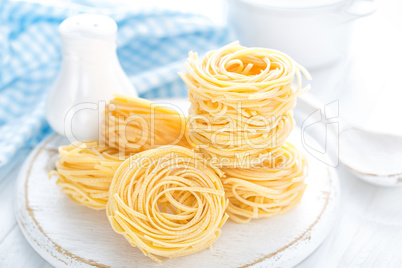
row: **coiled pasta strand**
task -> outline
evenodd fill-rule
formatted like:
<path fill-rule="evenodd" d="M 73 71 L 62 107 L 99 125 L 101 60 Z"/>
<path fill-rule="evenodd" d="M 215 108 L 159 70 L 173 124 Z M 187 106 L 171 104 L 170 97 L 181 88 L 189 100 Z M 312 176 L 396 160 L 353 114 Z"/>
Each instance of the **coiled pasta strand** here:
<path fill-rule="evenodd" d="M 192 150 L 179 146 L 165 146 L 139 153 L 126 160 L 116 172 L 111 185 L 109 194 L 110 198 L 107 207 L 107 215 L 114 230 L 124 236 L 130 244 L 137 247 L 147 256 L 158 262 L 162 261 L 160 257 L 174 257 L 193 254 L 211 246 L 220 234 L 220 229 L 228 217 L 225 213 L 227 202 L 222 184 L 218 176 L 223 174 L 219 169 L 210 166 L 201 161 L 196 159 Z"/>
<path fill-rule="evenodd" d="M 124 155 L 135 153 L 165 145 L 178 145 L 186 147 L 190 147 L 186 137 L 186 117 L 171 109 L 164 107 L 143 99 L 129 97 L 120 95 L 109 101 L 109 106 L 106 110 L 104 123 L 101 128 L 102 138 L 108 147 L 117 148 Z"/>
<path fill-rule="evenodd" d="M 303 155 L 291 144 L 287 142 L 263 165 L 256 167 L 247 169 L 239 168 L 234 169 L 226 168 L 223 169 L 226 175 L 222 180 L 229 203 L 227 211 L 231 219 L 239 223 L 246 223 L 253 219 L 275 216 L 282 214 L 289 210 L 299 203 L 302 197 L 306 186 L 303 179 L 307 176 L 307 164 Z"/>
<path fill-rule="evenodd" d="M 99 147 L 98 141 L 88 141 L 59 147 L 60 160 L 56 162 L 56 170 L 50 172 L 49 176 L 58 175 L 56 185 L 62 189 L 60 190 L 76 203 L 90 208 L 99 210 L 105 208 L 108 200 L 108 195 L 109 187 L 115 172 L 120 165 L 124 161 L 119 158 L 119 153 L 117 149 L 104 147 Z"/>

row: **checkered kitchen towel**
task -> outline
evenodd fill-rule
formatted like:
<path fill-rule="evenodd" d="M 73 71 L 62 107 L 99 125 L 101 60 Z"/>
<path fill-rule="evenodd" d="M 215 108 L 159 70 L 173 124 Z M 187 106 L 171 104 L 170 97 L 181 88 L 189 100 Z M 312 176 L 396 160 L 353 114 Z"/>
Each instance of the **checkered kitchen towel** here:
<path fill-rule="evenodd" d="M 131 10 L 106 4 L 92 6 L 89 1 L 86 5 L 70 2 L 55 1 L 56 4 L 48 5 L 22 1 L 1 0 L 0 5 L 0 166 L 6 164 L 18 150 L 25 146 L 33 146 L 51 131 L 45 119 L 44 104 L 47 90 L 57 75 L 61 60 L 60 40 L 57 27 L 66 17 L 81 13 L 97 13 L 107 15 L 115 19 L 118 25 L 117 50 L 121 65 L 133 82 L 141 97 L 149 98 L 162 97 L 187 96 L 187 90 L 176 73 L 181 70 L 188 51 L 193 50 L 202 53 L 227 43 L 229 38 L 226 29 L 218 27 L 202 16 L 167 10 Z"/>

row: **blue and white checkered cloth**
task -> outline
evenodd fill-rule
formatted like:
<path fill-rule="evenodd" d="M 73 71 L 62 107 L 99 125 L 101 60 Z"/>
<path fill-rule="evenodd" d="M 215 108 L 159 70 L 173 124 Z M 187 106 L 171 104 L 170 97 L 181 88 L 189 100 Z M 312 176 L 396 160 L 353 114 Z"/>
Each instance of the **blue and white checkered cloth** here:
<path fill-rule="evenodd" d="M 148 98 L 187 96 L 187 89 L 176 73 L 181 70 L 188 51 L 193 50 L 202 53 L 223 45 L 229 41 L 229 35 L 226 29 L 215 25 L 204 16 L 164 10 L 131 10 L 126 8 L 103 5 L 95 7 L 90 4 L 83 5 L 72 2 L 58 2 L 57 7 L 30 2 L 2 0 L 0 4 L 0 167 L 8 162 L 17 151 L 25 146 L 33 146 L 51 131 L 45 119 L 44 101 L 49 87 L 57 75 L 61 60 L 61 53 L 58 26 L 66 17 L 82 13 L 97 13 L 107 15 L 115 19 L 118 25 L 117 50 L 119 59 L 123 68 L 134 84 L 141 97 Z"/>

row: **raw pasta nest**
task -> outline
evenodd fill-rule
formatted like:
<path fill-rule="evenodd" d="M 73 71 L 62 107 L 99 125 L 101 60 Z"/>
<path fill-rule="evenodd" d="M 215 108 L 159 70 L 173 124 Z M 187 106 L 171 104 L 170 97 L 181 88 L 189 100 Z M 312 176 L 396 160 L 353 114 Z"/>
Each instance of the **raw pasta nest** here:
<path fill-rule="evenodd" d="M 299 203 L 303 195 L 305 188 L 304 180 L 307 174 L 307 164 L 304 156 L 290 143 L 286 142 L 274 155 L 261 166 L 247 169 L 233 169 L 227 168 L 223 169 L 226 175 L 222 180 L 229 203 L 227 210 L 231 220 L 240 223 L 244 223 L 248 222 L 252 219 L 275 216 L 282 214 L 289 210 Z"/>
<path fill-rule="evenodd" d="M 60 160 L 56 162 L 56 167 L 57 171 L 52 171 L 49 176 L 56 174 L 58 177 L 56 184 L 61 188 L 61 192 L 65 193 L 69 197 L 75 202 L 81 205 L 84 205 L 93 209 L 105 209 L 108 199 L 109 187 L 115 172 L 124 159 L 119 159 L 118 155 L 119 153 L 117 149 L 107 148 L 103 146 L 99 146 L 97 141 L 86 141 L 59 147 Z"/>
<path fill-rule="evenodd" d="M 186 139 L 186 125 L 187 118 L 182 114 L 172 109 L 164 107 L 144 99 L 128 97 L 129 96 L 118 95 L 109 102 L 108 108 L 105 112 L 105 120 L 101 127 L 102 140 L 110 147 L 119 149 L 120 153 L 126 154 L 135 153 L 165 145 L 178 145 L 186 147 L 191 147 Z"/>
<path fill-rule="evenodd" d="M 211 246 L 221 233 L 220 229 L 228 217 L 225 211 L 227 204 L 223 187 L 219 177 L 222 173 L 219 169 L 213 168 L 201 160 L 196 159 L 192 150 L 178 146 L 166 146 L 146 151 L 133 156 L 126 160 L 117 171 L 113 179 L 109 193 L 110 197 L 107 207 L 107 215 L 114 230 L 124 236 L 130 244 L 137 247 L 146 255 L 159 262 L 162 260 L 158 257 L 174 257 L 193 254 Z"/>

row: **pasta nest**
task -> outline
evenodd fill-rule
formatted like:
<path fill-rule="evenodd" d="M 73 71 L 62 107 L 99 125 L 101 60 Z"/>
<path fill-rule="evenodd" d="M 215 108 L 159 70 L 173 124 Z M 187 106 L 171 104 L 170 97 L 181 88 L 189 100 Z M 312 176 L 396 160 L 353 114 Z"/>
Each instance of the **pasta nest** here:
<path fill-rule="evenodd" d="M 121 95 L 118 95 L 110 101 L 105 113 L 105 118 L 101 128 L 101 138 L 109 147 L 116 148 L 125 154 L 131 154 L 166 145 L 178 145 L 186 147 L 190 147 L 186 138 L 187 126 L 187 118 L 179 112 L 173 109 L 165 107 L 143 99 L 130 97 Z"/>
<path fill-rule="evenodd" d="M 49 177 L 54 174 L 58 176 L 56 184 L 62 189 L 60 190 L 76 203 L 82 205 L 95 209 L 104 209 L 108 201 L 109 188 L 115 172 L 125 158 L 121 158 L 117 149 L 99 146 L 98 141 L 86 141 L 59 147 L 60 160 L 56 161 L 56 170 L 50 172 Z"/>
<path fill-rule="evenodd" d="M 304 180 L 307 175 L 307 163 L 304 156 L 291 143 L 287 142 L 272 156 L 270 160 L 265 162 L 264 165 L 253 168 L 243 169 L 237 169 L 223 168 L 226 177 L 222 179 L 226 195 L 229 200 L 229 204 L 226 211 L 229 215 L 230 219 L 239 223 L 246 223 L 253 219 L 275 216 L 282 214 L 289 210 L 299 203 L 303 195 L 306 186 Z"/>
<path fill-rule="evenodd" d="M 192 150 L 179 146 L 166 146 L 146 151 L 133 156 L 126 160 L 116 172 L 110 187 L 107 214 L 112 227 L 118 233 L 122 234 L 131 245 L 139 248 L 143 253 L 156 261 L 161 262 L 160 257 L 174 257 L 192 254 L 209 247 L 216 241 L 220 234 L 220 229 L 228 217 L 225 211 L 228 203 L 219 177 L 223 173 L 218 169 L 210 166 L 201 159 L 197 159 Z"/>

